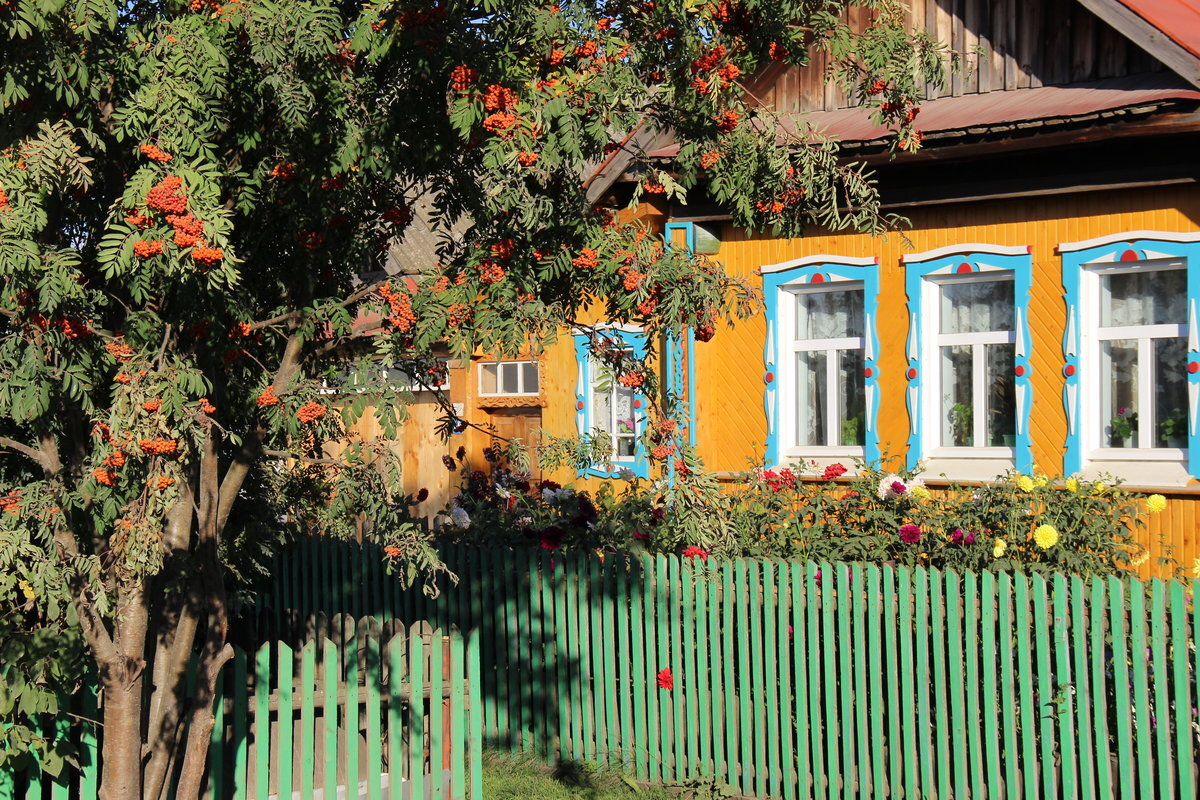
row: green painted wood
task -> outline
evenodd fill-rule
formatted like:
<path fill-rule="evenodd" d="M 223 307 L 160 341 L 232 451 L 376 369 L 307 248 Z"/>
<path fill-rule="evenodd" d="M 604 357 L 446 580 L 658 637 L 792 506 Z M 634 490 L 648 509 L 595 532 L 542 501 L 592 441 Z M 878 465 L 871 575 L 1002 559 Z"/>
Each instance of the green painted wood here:
<path fill-rule="evenodd" d="M 942 748 L 936 744 L 956 741 L 951 723 L 948 695 L 949 677 L 947 673 L 946 648 L 946 605 L 944 597 L 942 572 L 931 568 L 928 573 L 930 600 L 934 691 L 933 692 L 935 728 L 934 734 L 935 752 L 940 755 Z M 951 789 L 951 759 L 935 757 L 938 793 L 938 797 L 949 797 Z"/>
<path fill-rule="evenodd" d="M 1061 700 L 1053 675 L 1051 644 L 1051 621 L 1049 607 L 1049 586 L 1044 576 L 1036 574 L 1031 577 L 1033 604 L 1033 627 L 1036 646 L 1037 667 L 1036 712 L 1039 720 L 1040 748 L 1040 763 L 1039 770 L 1042 780 L 1044 797 L 1057 797 L 1057 778 L 1055 766 L 1055 721 L 1058 715 L 1058 706 Z"/>
<path fill-rule="evenodd" d="M 740 770 L 740 787 L 743 794 L 749 795 L 754 793 L 754 740 L 761 737 L 754 737 L 754 717 L 752 705 L 751 641 L 750 626 L 750 606 L 748 568 L 746 559 L 734 559 L 735 597 L 735 627 L 738 641 L 736 651 L 738 655 L 737 670 L 738 724 L 740 750 L 738 754 Z"/>
<path fill-rule="evenodd" d="M 1070 639 L 1074 688 L 1075 728 L 1077 733 L 1078 790 L 1080 797 L 1096 797 L 1095 766 L 1093 755 L 1092 721 L 1089 716 L 1093 701 L 1089 666 L 1086 583 L 1078 576 L 1072 576 L 1069 582 Z"/>
<path fill-rule="evenodd" d="M 450 633 L 450 754 L 451 761 L 450 774 L 450 800 L 465 800 L 466 792 L 466 775 L 465 764 L 467 744 L 469 739 L 469 712 L 467 708 L 468 697 L 466 689 L 465 660 L 465 645 L 461 633 L 455 630 Z M 471 700 L 478 702 L 479 687 L 474 685 Z"/>
<path fill-rule="evenodd" d="M 795 800 L 801 773 L 796 770 L 796 746 L 795 739 L 801 723 L 795 713 L 792 679 L 796 662 L 793 649 L 794 627 L 791 623 L 792 611 L 792 576 L 787 561 L 776 562 L 776 589 L 775 598 L 777 610 L 775 626 L 775 648 L 779 664 L 779 714 L 782 720 L 780 777 L 783 800 Z M 706 726 L 702 704 L 701 727 L 703 731 L 711 730 Z M 704 737 L 702 743 L 708 740 Z"/>
<path fill-rule="evenodd" d="M 99 784 L 99 750 L 96 725 L 85 721 L 82 727 L 80 743 L 80 755 L 82 770 L 80 777 L 80 800 L 97 800 Z M 82 692 L 82 714 L 85 720 L 98 720 L 98 689 L 94 686 L 85 688 Z M 235 654 L 240 655 L 242 660 L 242 682 L 234 685 L 243 687 L 241 696 L 245 697 L 245 652 L 236 649 Z M 243 724 L 246 716 L 243 707 Z M 0 798 L 4 791 L 0 788 Z M 0 785 L 4 781 L 0 777 Z"/>
<path fill-rule="evenodd" d="M 206 780 L 208 789 L 214 796 L 225 796 L 226 771 L 225 716 L 224 702 L 226 693 L 224 685 L 228 677 L 228 670 L 224 670 L 217 676 L 214 686 L 213 706 L 214 720 L 210 738 L 208 775 Z"/>
<path fill-rule="evenodd" d="M 519 581 L 513 551 L 504 550 L 502 554 L 501 576 L 505 585 L 502 598 L 503 615 L 497 618 L 497 626 L 502 629 L 503 640 L 497 651 L 507 689 L 501 706 L 503 710 L 502 737 L 509 747 L 515 748 L 521 746 L 521 693 L 522 681 L 517 663 L 518 649 L 525 647 L 525 641 L 519 637 L 520 613 L 518 607 L 518 597 L 520 593 Z M 589 745 L 585 735 L 585 753 L 588 758 L 594 758 L 594 753 L 587 754 L 586 749 Z M 586 620 L 586 605 L 581 617 Z M 586 637 L 586 633 L 581 632 L 582 637 Z"/>
<path fill-rule="evenodd" d="M 854 649 L 852 655 L 854 670 L 853 696 L 856 755 L 858 766 L 858 793 L 865 795 L 873 782 L 872 767 L 872 750 L 868 742 L 870 734 L 868 719 L 868 710 L 871 705 L 867 683 L 867 665 L 869 654 L 866 644 L 866 578 L 861 564 L 854 564 L 851 568 L 850 584 L 852 599 Z"/>
<path fill-rule="evenodd" d="M 585 557 L 579 557 L 574 562 L 578 577 L 579 593 L 579 621 L 577 645 L 581 672 L 580 686 L 583 746 L 582 750 L 584 759 L 594 763 L 597 759 L 596 745 L 599 731 L 597 727 L 595 682 L 597 677 L 595 673 L 595 641 L 592 636 L 593 593 Z"/>
<path fill-rule="evenodd" d="M 889 793 L 897 797 L 901 791 L 911 791 L 904 782 L 904 768 L 906 750 L 910 745 L 900 731 L 908 729 L 912 706 L 912 692 L 905 692 L 906 703 L 902 704 L 900 697 L 902 676 L 911 677 L 911 644 L 909 645 L 907 662 L 901 648 L 899 627 L 908 623 L 908 604 L 897 596 L 897 573 L 890 564 L 882 569 L 883 595 L 882 620 L 885 651 L 884 668 L 884 680 L 887 695 L 886 702 L 889 710 L 887 734 L 889 747 L 887 752 Z M 900 578 L 907 587 L 908 578 L 905 570 Z"/>
<path fill-rule="evenodd" d="M 338 754 L 339 713 L 338 692 L 340 683 L 339 656 L 337 646 L 328 639 L 323 642 L 322 649 L 321 670 L 325 702 L 322 711 L 324 726 L 323 746 L 322 755 L 325 779 L 323 785 L 324 798 L 336 798 L 337 776 L 339 763 Z M 346 693 L 350 694 L 356 687 L 346 686 Z"/>
<path fill-rule="evenodd" d="M 1135 712 L 1134 727 L 1136 738 L 1137 774 L 1140 797 L 1155 797 L 1153 765 L 1154 758 L 1151 731 L 1151 707 L 1149 701 L 1149 681 L 1147 671 L 1148 666 L 1146 637 L 1145 586 L 1139 581 L 1129 581 L 1129 624 Z"/>
<path fill-rule="evenodd" d="M 588 557 L 586 562 L 589 591 L 589 602 L 588 607 L 591 638 L 591 661 L 593 708 L 595 723 L 595 759 L 602 763 L 607 763 L 610 757 L 608 744 L 613 732 L 609 730 L 609 720 L 607 713 L 609 692 L 612 688 L 611 673 L 608 669 L 608 658 L 611 654 L 611 628 L 605 625 L 603 611 L 606 601 L 599 559 Z"/>
<path fill-rule="evenodd" d="M 795 780 L 797 797 L 807 799 L 812 797 L 813 791 L 811 781 L 813 773 L 811 767 L 808 730 L 806 730 L 809 718 L 807 668 L 810 652 L 807 646 L 805 615 L 806 611 L 806 595 L 802 565 L 794 561 L 788 564 L 790 588 L 791 668 L 789 672 L 793 679 L 795 751 Z M 721 693 L 720 687 L 715 687 L 716 695 Z M 718 774 L 724 773 L 718 768 Z"/>
<path fill-rule="evenodd" d="M 865 569 L 864 624 L 866 628 L 865 646 L 859 649 L 860 654 L 865 651 L 866 657 L 859 655 L 860 663 L 864 663 L 865 676 L 869 676 L 869 687 L 865 688 L 859 702 L 869 707 L 869 722 L 865 715 L 860 717 L 860 726 L 868 727 L 871 745 L 860 744 L 860 751 L 865 747 L 870 759 L 870 792 L 876 796 L 884 796 L 887 788 L 887 764 L 884 738 L 886 727 L 884 712 L 888 701 L 884 694 L 883 642 L 881 620 L 883 613 L 883 595 L 880 569 L 874 565 L 868 565 Z M 886 716 L 893 717 L 898 716 L 898 711 L 892 711 Z"/>
<path fill-rule="evenodd" d="M 763 734 L 769 730 L 765 720 L 776 710 L 768 707 L 765 663 L 770 655 L 763 651 L 763 614 L 765 583 L 761 573 L 762 564 L 756 560 L 744 560 L 747 573 L 747 592 L 750 638 L 748 653 L 751 665 L 750 680 L 747 693 L 751 700 L 751 726 L 748 730 L 753 732 L 753 751 L 754 755 L 753 770 L 755 791 L 760 796 L 768 795 L 768 737 Z"/>
<path fill-rule="evenodd" d="M 382 793 L 381 786 L 383 732 L 381 721 L 381 705 L 387 692 L 387 687 L 383 684 L 382 665 L 382 645 L 380 632 L 372 619 L 367 621 L 365 644 L 364 679 L 366 691 L 365 723 L 366 727 L 366 777 L 369 800 L 380 800 Z M 399 768 L 394 764 L 391 768 L 399 775 Z"/>
<path fill-rule="evenodd" d="M 314 787 L 314 778 L 313 771 L 315 751 L 315 736 L 314 695 L 316 688 L 315 657 L 316 653 L 316 643 L 310 640 L 306 642 L 301 651 L 300 700 L 300 755 L 299 762 L 301 800 L 311 800 Z"/>
<path fill-rule="evenodd" d="M 1179 796 L 1174 790 L 1174 775 L 1171 738 L 1171 701 L 1170 697 L 1171 671 L 1167 662 L 1168 626 L 1168 616 L 1165 587 L 1162 581 L 1157 578 L 1151 581 L 1151 602 L 1149 612 L 1151 623 L 1151 652 L 1153 668 L 1153 703 L 1155 726 L 1155 763 L 1158 769 L 1158 790 L 1160 797 Z"/>
<path fill-rule="evenodd" d="M 655 557 L 655 607 L 656 611 L 655 642 L 655 658 L 656 670 L 671 667 L 671 655 L 670 618 L 669 614 L 671 585 L 666 564 L 666 556 L 660 554 Z M 674 782 L 680 779 L 672 722 L 674 717 L 673 690 L 657 689 L 655 693 L 658 704 L 659 738 L 655 748 L 660 750 L 660 763 L 664 781 Z"/>
<path fill-rule="evenodd" d="M 358 636 L 353 636 L 343 643 L 341 656 L 345 665 L 345 678 L 348 689 L 342 712 L 345 741 L 347 785 L 357 792 L 362 779 L 361 770 L 358 732 L 360 728 L 359 673 L 358 659 L 356 654 L 359 646 Z M 367 690 L 366 694 L 369 702 L 371 692 Z"/>
<path fill-rule="evenodd" d="M 429 657 L 430 665 L 428 678 L 429 688 L 429 771 L 433 777 L 429 794 L 430 800 L 443 800 L 444 794 L 443 789 L 444 747 L 446 743 L 443 738 L 445 713 L 443 697 L 444 671 L 447 665 L 445 650 L 450 644 L 446 629 L 436 629 L 433 634 Z"/>
<path fill-rule="evenodd" d="M 527 752 L 535 748 L 535 726 L 532 704 L 535 681 L 529 679 L 535 672 L 531 613 L 532 575 L 530 569 L 530 555 L 514 553 L 512 575 L 515 586 L 514 597 L 514 606 L 516 610 L 516 640 L 508 647 L 513 656 L 509 673 L 515 680 L 518 691 L 514 694 L 519 704 L 512 714 L 516 727 L 516 737 L 522 750 Z"/>
<path fill-rule="evenodd" d="M 1196 786 L 1192 768 L 1193 758 L 1191 727 L 1191 711 L 1200 699 L 1192 695 L 1189 677 L 1189 641 L 1187 623 L 1187 599 L 1184 585 L 1178 581 L 1172 581 L 1170 589 L 1171 637 L 1173 687 L 1175 703 L 1175 760 L 1177 767 L 1177 796 L 1182 797 L 1196 797 Z"/>
<path fill-rule="evenodd" d="M 1095 698 L 1106 698 L 1107 645 L 1106 640 L 1108 628 L 1106 622 L 1106 581 L 1097 577 L 1090 581 L 1089 633 L 1090 645 L 1090 688 Z M 1108 716 L 1105 702 L 1095 702 L 1093 706 L 1093 738 L 1095 749 L 1095 764 L 1098 790 L 1101 798 L 1113 797 L 1110 763 Z"/>
<path fill-rule="evenodd" d="M 71 790 L 69 783 L 71 778 L 71 773 L 70 769 L 64 769 L 57 778 L 48 777 L 50 789 L 50 800 L 67 800 Z M 55 720 L 56 738 L 69 738 L 71 721 L 63 716 Z"/>
<path fill-rule="evenodd" d="M 660 629 L 660 637 L 665 634 L 669 656 L 667 661 L 672 671 L 675 687 L 667 693 L 671 711 L 671 761 L 675 780 L 685 779 L 688 775 L 687 755 L 684 722 L 686 699 L 685 683 L 691 678 L 685 674 L 684 661 L 684 647 L 680 634 L 683 623 L 681 576 L 681 558 L 672 555 L 667 558 L 669 624 L 666 630 Z"/>
<path fill-rule="evenodd" d="M 1071 662 L 1071 637 L 1076 633 L 1071 624 L 1069 609 L 1069 594 L 1066 576 L 1060 573 L 1053 576 L 1053 631 L 1055 662 L 1054 682 L 1057 686 L 1058 738 L 1060 745 L 1060 774 L 1063 797 L 1076 797 L 1078 789 L 1078 763 L 1076 747 L 1076 720 L 1074 706 L 1076 695 L 1075 671 Z"/>
<path fill-rule="evenodd" d="M 681 651 L 682 659 L 679 684 L 683 695 L 682 702 L 678 704 L 677 720 L 682 724 L 686 732 L 686 773 L 689 777 L 700 775 L 699 736 L 699 727 L 696 723 L 699 717 L 700 697 L 702 678 L 697 665 L 695 617 L 696 613 L 695 580 L 692 559 L 677 561 L 680 570 L 679 599 L 677 606 L 681 609 L 683 621 L 677 651 Z"/>
<path fill-rule="evenodd" d="M 279 642 L 277 646 L 278 650 L 277 679 L 279 734 L 277 753 L 278 770 L 276 783 L 281 797 L 290 797 L 292 792 L 294 763 L 293 722 L 293 676 L 294 652 L 285 642 Z"/>
<path fill-rule="evenodd" d="M 759 707 L 765 712 L 765 741 L 764 776 L 767 795 L 778 796 L 781 791 L 780 718 L 781 704 L 779 700 L 779 663 L 780 655 L 775 645 L 775 607 L 778 597 L 776 586 L 774 564 L 769 560 L 764 560 L 760 565 L 759 587 L 755 593 L 760 605 L 762 624 L 762 636 L 756 649 L 761 667 L 765 697 Z"/>
<path fill-rule="evenodd" d="M 833 567 L 828 562 L 822 562 L 823 583 L 821 597 L 821 617 L 822 649 L 824 674 L 822 683 L 825 720 L 824 744 L 826 751 L 826 768 L 828 797 L 833 800 L 840 794 L 842 776 L 840 761 L 839 743 L 843 735 L 843 728 L 839 725 L 838 700 L 838 654 L 836 602 L 835 597 L 837 576 Z"/>
<path fill-rule="evenodd" d="M 852 607 L 849 566 L 843 562 L 834 566 L 837 583 L 835 616 L 837 620 L 838 675 L 840 706 L 838 712 L 842 750 L 842 765 L 841 778 L 843 797 L 849 800 L 855 795 L 855 779 L 857 755 L 855 745 L 855 715 L 853 695 L 853 643 L 851 631 Z"/>
<path fill-rule="evenodd" d="M 917 728 L 915 732 L 920 769 L 919 790 L 931 795 L 935 790 L 934 759 L 930 744 L 930 734 L 932 730 L 932 720 L 930 694 L 930 686 L 933 680 L 930 659 L 929 602 L 929 575 L 923 568 L 913 568 L 912 579 L 914 588 L 915 672 L 915 684 L 917 688 Z"/>
<path fill-rule="evenodd" d="M 482 785 L 482 752 L 483 742 L 480 712 L 481 706 L 476 695 L 472 695 L 468 701 L 469 716 L 468 725 L 468 735 L 469 745 L 468 749 L 470 793 L 471 800 L 484 800 Z M 477 634 L 473 631 L 467 639 L 466 652 L 467 681 L 469 686 L 476 686 L 481 671 L 479 642 Z"/>
<path fill-rule="evenodd" d="M 254 743 L 255 757 L 255 787 L 256 797 L 266 798 L 269 794 L 271 721 L 269 708 L 271 688 L 271 643 L 264 643 L 257 652 L 255 666 L 255 739 Z"/>
<path fill-rule="evenodd" d="M 569 669 L 568 678 L 568 699 L 571 721 L 571 739 L 570 758 L 577 759 L 584 759 L 583 705 L 582 696 L 583 671 L 579 652 L 580 606 L 578 576 L 575 557 L 564 555 L 565 606 L 567 617 L 567 624 L 564 630 L 564 638 Z"/>
<path fill-rule="evenodd" d="M 736 610 L 736 593 L 735 570 L 733 561 L 725 560 L 721 568 L 721 617 L 720 634 L 722 659 L 720 663 L 721 679 L 724 700 L 723 719 L 725 771 L 721 774 L 728 785 L 735 786 L 740 783 L 739 739 L 738 730 L 739 711 L 736 699 L 734 625 Z"/>
<path fill-rule="evenodd" d="M 553 563 L 548 553 L 542 552 L 538 565 L 538 573 L 540 596 L 538 601 L 540 621 L 539 631 L 542 643 L 543 677 L 540 689 L 543 699 L 543 711 L 545 715 L 543 741 L 541 753 L 547 760 L 557 756 L 559 744 L 561 709 L 557 694 L 557 676 L 558 672 L 555 611 Z"/>
<path fill-rule="evenodd" d="M 1108 586 L 1109 592 L 1110 632 L 1112 651 L 1112 682 L 1115 701 L 1117 760 L 1120 798 L 1135 798 L 1133 736 L 1130 709 L 1131 690 L 1129 680 L 1129 644 L 1126 632 L 1125 617 L 1125 584 L 1116 578 L 1110 578 Z"/>
<path fill-rule="evenodd" d="M 963 675 L 966 668 L 964 662 L 964 634 L 962 622 L 962 604 L 960 576 L 952 570 L 947 570 L 943 575 L 945 590 L 947 660 L 948 677 L 947 684 L 950 705 L 952 742 L 969 742 L 968 732 L 977 730 L 973 724 L 969 730 L 967 725 Z M 973 752 L 978 753 L 977 747 L 973 749 L 968 743 L 968 749 L 951 759 L 955 796 L 964 797 L 968 790 L 968 770 Z"/>
<path fill-rule="evenodd" d="M 420 635 L 410 633 L 411 628 L 405 628 L 395 634 L 386 646 L 388 688 L 387 693 L 386 738 L 388 754 L 386 771 L 389 775 L 389 797 L 400 800 L 399 788 L 402 777 L 413 778 L 412 773 L 407 772 L 408 763 L 405 758 L 406 738 L 408 749 L 412 747 L 405 708 L 409 701 L 405 694 L 405 683 L 408 676 L 408 646 L 412 638 Z"/>
<path fill-rule="evenodd" d="M 979 712 L 982 729 L 987 793 L 987 797 L 999 797 L 1004 780 L 1001 764 L 1001 731 L 1002 725 L 999 666 L 1000 660 L 996 628 L 996 610 L 997 598 L 996 577 L 990 572 L 982 572 L 980 578 L 980 653 L 982 680 L 981 706 Z M 1009 637 L 1007 629 L 1001 628 L 1001 635 L 1006 641 Z"/>
<path fill-rule="evenodd" d="M 980 792 L 986 784 L 983 762 L 984 751 L 980 713 L 980 661 L 979 642 L 980 624 L 978 575 L 969 571 L 962 574 L 964 649 L 963 653 L 965 681 L 962 687 L 965 695 L 965 717 L 969 786 Z"/>
<path fill-rule="evenodd" d="M 572 745 L 572 728 L 569 675 L 572 666 L 569 641 L 570 623 L 567 611 L 568 579 L 561 559 L 552 559 L 551 564 L 555 632 L 554 641 L 556 676 L 555 693 L 555 706 L 558 719 L 558 758 L 563 759 L 569 758 L 573 752 Z"/>
<path fill-rule="evenodd" d="M 632 722 L 633 746 L 633 774 L 637 780 L 649 780 L 650 773 L 648 747 L 647 677 L 649 673 L 645 652 L 645 621 L 643 603 L 645 592 L 645 563 L 642 557 L 629 558 L 624 580 L 629 600 L 629 684 L 631 691 L 632 716 L 626 718 Z"/>
<path fill-rule="evenodd" d="M 716 739 L 713 719 L 719 695 L 713 686 L 713 676 L 710 667 L 710 641 L 711 637 L 709 591 L 711 578 L 715 568 L 706 562 L 694 573 L 695 610 L 694 617 L 695 666 L 693 674 L 697 685 L 698 716 L 691 718 L 699 724 L 698 775 L 716 775 L 713 746 Z"/>
<path fill-rule="evenodd" d="M 659 656 L 657 649 L 657 625 L 659 578 L 656 568 L 657 562 L 653 556 L 643 555 L 642 559 L 643 581 L 643 616 L 645 651 L 645 670 L 639 683 L 646 686 L 647 751 L 649 780 L 653 782 L 661 782 L 665 776 L 662 755 L 664 742 L 661 738 L 659 714 L 659 697 L 663 692 L 656 687 L 655 676 L 660 667 Z"/>
<path fill-rule="evenodd" d="M 1033 664 L 1033 649 L 1031 641 L 1030 625 L 1032 620 L 1029 603 L 1029 582 L 1026 575 L 1018 573 L 1014 578 L 1014 610 L 1018 667 L 1017 672 L 1020 718 L 1022 780 L 1026 798 L 1038 796 L 1037 783 L 1038 773 L 1037 732 L 1039 728 L 1039 718 L 1035 701 L 1035 690 Z"/>
<path fill-rule="evenodd" d="M 408 706 L 409 715 L 407 728 L 409 757 L 407 774 L 410 792 L 407 800 L 424 800 L 424 787 L 426 744 L 425 682 L 426 678 L 424 668 L 429 644 L 421 631 L 420 623 L 413 623 L 407 642 L 409 659 L 407 676 L 409 685 Z M 393 768 L 393 786 L 397 786 L 399 779 L 399 764 L 395 764 Z M 392 800 L 401 800 L 394 792 Z M 440 782 L 440 768 L 437 777 Z M 434 701 L 440 703 L 440 697 Z"/>

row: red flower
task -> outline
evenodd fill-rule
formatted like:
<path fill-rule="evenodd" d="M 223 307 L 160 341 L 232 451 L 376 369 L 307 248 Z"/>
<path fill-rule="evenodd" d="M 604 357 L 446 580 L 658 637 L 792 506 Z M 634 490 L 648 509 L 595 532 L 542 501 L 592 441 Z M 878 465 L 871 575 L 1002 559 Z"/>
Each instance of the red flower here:
<path fill-rule="evenodd" d="M 826 467 L 823 473 L 823 478 L 826 480 L 832 480 L 841 476 L 847 472 L 847 468 L 839 462 Z"/>
<path fill-rule="evenodd" d="M 448 455 L 444 455 L 442 458 L 443 465 L 451 472 L 456 471 L 456 465 L 453 459 Z"/>
<path fill-rule="evenodd" d="M 421 488 L 418 492 L 416 496 L 416 502 L 419 503 L 425 502 L 428 498 L 429 494 L 429 490 L 426 488 Z"/>
<path fill-rule="evenodd" d="M 682 554 L 684 558 L 694 559 L 698 558 L 703 561 L 707 561 L 710 554 L 708 551 L 698 546 L 690 546 L 685 548 Z"/>
<path fill-rule="evenodd" d="M 907 524 L 900 527 L 898 532 L 900 540 L 906 543 L 919 543 L 921 536 L 921 531 L 918 525 Z"/>
<path fill-rule="evenodd" d="M 674 680 L 670 668 L 664 668 L 658 672 L 656 677 L 658 688 L 670 691 L 674 689 Z"/>

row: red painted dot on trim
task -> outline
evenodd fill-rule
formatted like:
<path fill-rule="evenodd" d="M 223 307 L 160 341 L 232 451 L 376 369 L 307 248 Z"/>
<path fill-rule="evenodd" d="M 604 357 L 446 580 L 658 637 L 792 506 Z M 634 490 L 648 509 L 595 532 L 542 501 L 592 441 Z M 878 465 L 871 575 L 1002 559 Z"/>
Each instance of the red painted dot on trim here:
<path fill-rule="evenodd" d="M 1200 372 L 1200 362 L 1193 361 L 1189 363 L 1187 368 L 1189 373 L 1196 374 L 1194 373 Z"/>
<path fill-rule="evenodd" d="M 969 273 L 973 271 L 972 266 L 968 263 L 965 262 L 960 264 L 957 268 L 957 273 Z"/>
<path fill-rule="evenodd" d="M 1072 364 L 1067 364 L 1064 369 L 1064 374 L 1069 377 L 1075 375 L 1076 371 L 1076 367 Z"/>
<path fill-rule="evenodd" d="M 873 369 L 869 367 L 864 369 L 864 376 L 867 378 L 871 378 L 873 375 Z"/>
<path fill-rule="evenodd" d="M 634 409 L 641 409 L 643 404 L 641 400 L 633 400 L 632 405 Z"/>
<path fill-rule="evenodd" d="M 820 273 L 816 273 L 812 276 L 811 281 L 813 283 L 825 283 L 825 276 Z"/>
<path fill-rule="evenodd" d="M 585 404 L 581 399 L 579 402 L 578 400 L 576 406 L 577 410 L 582 410 L 585 408 Z"/>
<path fill-rule="evenodd" d="M 767 372 L 764 376 L 764 382 L 769 383 L 774 382 L 775 376 L 773 372 Z"/>
<path fill-rule="evenodd" d="M 1136 251 L 1131 249 L 1123 252 L 1120 258 L 1121 261 L 1134 261 L 1139 260 L 1140 257 Z"/>
<path fill-rule="evenodd" d="M 1014 370 L 1014 374 L 1018 377 L 1024 376 L 1026 372 L 1026 368 L 1022 365 L 1017 365 Z"/>
<path fill-rule="evenodd" d="M 918 374 L 918 370 L 915 368 L 911 368 L 907 370 L 906 375 L 909 380 L 912 380 L 916 378 Z"/>

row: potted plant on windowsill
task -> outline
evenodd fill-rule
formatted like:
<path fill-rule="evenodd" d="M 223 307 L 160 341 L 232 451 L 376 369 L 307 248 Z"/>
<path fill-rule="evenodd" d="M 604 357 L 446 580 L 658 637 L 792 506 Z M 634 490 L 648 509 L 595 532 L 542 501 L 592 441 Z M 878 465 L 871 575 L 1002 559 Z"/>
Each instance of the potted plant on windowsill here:
<path fill-rule="evenodd" d="M 1185 448 L 1187 444 L 1187 413 L 1185 409 L 1177 407 L 1172 409 L 1164 419 L 1160 421 L 1158 425 L 1160 442 L 1167 447 L 1176 448 Z"/>
<path fill-rule="evenodd" d="M 948 418 L 951 425 L 954 446 L 971 446 L 973 430 L 973 409 L 970 405 L 963 403 L 955 403 L 948 412 Z"/>
<path fill-rule="evenodd" d="M 1109 428 L 1110 447 L 1119 448 L 1126 448 L 1133 447 L 1132 437 L 1137 425 L 1137 412 L 1127 407 L 1120 407 L 1115 415 L 1110 419 Z"/>

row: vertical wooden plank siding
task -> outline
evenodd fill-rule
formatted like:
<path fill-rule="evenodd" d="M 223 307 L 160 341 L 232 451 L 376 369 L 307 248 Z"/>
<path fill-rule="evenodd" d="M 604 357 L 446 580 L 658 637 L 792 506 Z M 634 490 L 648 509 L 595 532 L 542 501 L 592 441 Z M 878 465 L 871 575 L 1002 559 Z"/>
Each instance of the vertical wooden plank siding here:
<path fill-rule="evenodd" d="M 279 702 L 278 707 L 278 726 L 279 736 L 277 752 L 278 765 L 277 780 L 279 797 L 290 797 L 292 792 L 292 780 L 294 767 L 292 726 L 293 712 L 293 651 L 285 642 L 279 642 L 278 647 L 278 661 L 276 673 L 277 678 L 276 685 Z"/>
<path fill-rule="evenodd" d="M 408 641 L 408 680 L 410 692 L 407 699 L 409 712 L 407 729 L 409 753 L 409 761 L 407 773 L 410 791 L 409 800 L 424 800 L 425 752 L 425 721 L 424 664 L 427 646 L 420 623 L 413 623 Z M 391 766 L 393 793 L 393 800 L 401 800 L 399 791 L 401 766 L 397 763 Z M 441 754 L 437 753 L 430 760 L 438 762 L 435 777 L 439 783 L 441 778 L 440 761 Z M 396 690 L 391 702 L 399 702 L 402 694 Z M 432 698 L 431 701 L 440 705 L 441 698 Z M 434 635 L 433 647 L 441 644 Z"/>

